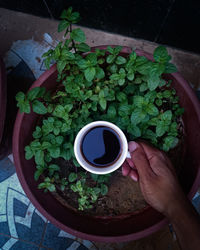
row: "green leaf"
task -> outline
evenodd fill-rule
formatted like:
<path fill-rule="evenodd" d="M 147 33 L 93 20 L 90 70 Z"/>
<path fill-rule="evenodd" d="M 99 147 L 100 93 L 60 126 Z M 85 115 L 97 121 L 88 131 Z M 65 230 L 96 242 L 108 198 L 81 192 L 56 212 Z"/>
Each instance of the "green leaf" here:
<path fill-rule="evenodd" d="M 138 66 L 148 62 L 148 59 L 146 57 L 142 56 L 138 56 L 137 55 L 135 64 L 138 68 Z"/>
<path fill-rule="evenodd" d="M 44 64 L 47 70 L 48 69 L 50 68 L 51 60 L 52 62 L 52 57 L 47 57 L 46 59 L 45 57 Z"/>
<path fill-rule="evenodd" d="M 159 137 L 163 136 L 165 133 L 166 132 L 168 131 L 169 127 L 169 126 L 164 123 L 166 122 L 160 121 L 157 123 L 156 130 L 156 135 Z"/>
<path fill-rule="evenodd" d="M 112 46 L 107 46 L 107 51 L 111 54 L 115 53 L 114 52 L 114 48 L 110 47 Z"/>
<path fill-rule="evenodd" d="M 140 86 L 140 92 L 143 92 L 147 90 L 148 88 L 147 84 L 146 83 L 142 83 Z"/>
<path fill-rule="evenodd" d="M 75 54 L 71 52 L 66 49 L 62 49 L 61 52 L 61 58 L 59 60 L 63 61 L 68 60 L 74 60 L 75 58 Z"/>
<path fill-rule="evenodd" d="M 84 74 L 87 81 L 92 81 L 94 78 L 96 73 L 96 69 L 93 67 L 88 67 L 85 71 L 84 69 Z"/>
<path fill-rule="evenodd" d="M 133 80 L 135 76 L 134 72 L 128 72 L 127 77 L 129 81 L 132 81 Z"/>
<path fill-rule="evenodd" d="M 163 103 L 161 99 L 156 99 L 155 104 L 156 102 L 156 105 L 160 107 L 162 104 Z"/>
<path fill-rule="evenodd" d="M 25 99 L 25 94 L 22 92 L 18 92 L 16 95 L 16 100 L 19 102 L 23 102 Z"/>
<path fill-rule="evenodd" d="M 133 101 L 134 106 L 135 106 L 139 108 L 143 108 L 142 107 L 144 103 L 144 97 L 140 96 L 134 96 Z"/>
<path fill-rule="evenodd" d="M 64 139 L 64 137 L 62 136 L 57 136 L 56 139 L 56 143 L 60 145 L 63 143 Z"/>
<path fill-rule="evenodd" d="M 62 150 L 60 153 L 60 157 L 61 157 L 68 161 L 69 160 L 72 158 L 71 150 Z"/>
<path fill-rule="evenodd" d="M 78 42 L 85 42 L 86 38 L 84 32 L 79 28 L 75 29 L 74 28 L 70 34 L 70 38 Z"/>
<path fill-rule="evenodd" d="M 73 12 L 69 18 L 68 17 L 69 21 L 71 21 L 73 23 L 77 23 L 80 19 L 80 14 L 77 12 Z"/>
<path fill-rule="evenodd" d="M 38 126 L 36 126 L 36 130 L 33 132 L 33 136 L 35 139 L 39 139 L 42 135 L 42 131 L 40 127 Z"/>
<path fill-rule="evenodd" d="M 60 167 L 58 165 L 54 164 L 50 164 L 48 168 L 49 170 L 60 171 Z"/>
<path fill-rule="evenodd" d="M 107 102 L 105 98 L 100 98 L 99 101 L 99 103 L 102 109 L 105 110 L 107 105 Z"/>
<path fill-rule="evenodd" d="M 113 63 L 115 59 L 115 56 L 113 55 L 108 55 L 106 58 L 106 62 L 109 64 Z"/>
<path fill-rule="evenodd" d="M 115 73 L 111 75 L 110 78 L 112 80 L 116 81 L 120 79 L 120 75 L 116 73 Z"/>
<path fill-rule="evenodd" d="M 168 150 L 175 147 L 178 143 L 178 138 L 172 136 L 168 136 L 164 138 L 163 150 L 165 151 L 169 151 Z"/>
<path fill-rule="evenodd" d="M 143 75 L 148 75 L 150 70 L 152 66 L 152 62 L 148 61 L 147 62 L 137 66 L 136 68 L 139 73 Z"/>
<path fill-rule="evenodd" d="M 96 73 L 95 77 L 98 79 L 103 79 L 105 77 L 105 73 L 103 69 L 99 67 L 96 68 Z"/>
<path fill-rule="evenodd" d="M 39 92 L 40 94 L 40 87 L 36 87 L 32 89 L 28 92 L 27 97 L 27 98 L 29 101 L 33 101 L 36 97 L 37 99 Z"/>
<path fill-rule="evenodd" d="M 33 156 L 34 155 L 32 150 L 30 146 L 26 146 L 25 149 L 25 156 L 26 160 L 30 160 Z"/>
<path fill-rule="evenodd" d="M 73 162 L 73 163 L 76 167 L 80 167 L 80 165 L 76 159 L 74 157 Z"/>
<path fill-rule="evenodd" d="M 47 113 L 47 109 L 42 102 L 38 101 L 39 100 L 34 100 L 32 103 L 32 107 L 34 112 L 38 114 L 46 114 Z"/>
<path fill-rule="evenodd" d="M 121 56 L 117 56 L 116 61 L 115 60 L 116 64 L 120 65 L 126 63 L 126 58 L 125 58 Z"/>
<path fill-rule="evenodd" d="M 100 90 L 99 94 L 99 98 L 104 98 L 105 94 L 104 95 L 104 90 Z"/>
<path fill-rule="evenodd" d="M 16 105 L 20 108 L 20 112 L 29 113 L 31 112 L 30 104 L 28 100 L 23 101 L 25 102 L 19 103 Z"/>
<path fill-rule="evenodd" d="M 126 94 L 125 94 L 122 92 L 118 92 L 116 95 L 116 97 L 119 102 L 123 102 L 127 100 L 127 98 Z"/>
<path fill-rule="evenodd" d="M 50 142 L 44 141 L 43 143 L 42 141 L 42 145 L 41 149 L 44 150 L 51 146 Z"/>
<path fill-rule="evenodd" d="M 58 32 L 61 32 L 69 27 L 70 23 L 66 20 L 63 20 L 59 22 L 58 28 Z"/>
<path fill-rule="evenodd" d="M 136 137 L 140 137 L 141 136 L 141 132 L 140 128 L 136 125 L 132 124 L 134 125 L 130 125 L 128 128 L 128 133 L 129 133 L 134 136 Z"/>
<path fill-rule="evenodd" d="M 165 73 L 173 73 L 178 71 L 175 65 L 171 63 L 166 63 L 165 68 L 164 74 Z"/>
<path fill-rule="evenodd" d="M 94 187 L 93 190 L 95 193 L 96 194 L 98 195 L 101 191 L 101 189 L 97 187 Z"/>
<path fill-rule="evenodd" d="M 136 109 L 132 112 L 131 117 L 131 122 L 133 125 L 137 125 L 139 123 L 145 118 L 146 114 L 139 109 Z"/>
<path fill-rule="evenodd" d="M 36 151 L 41 149 L 41 143 L 37 140 L 35 140 L 30 143 L 31 150 Z"/>
<path fill-rule="evenodd" d="M 111 64 L 113 65 L 110 65 L 108 69 L 109 69 L 109 70 L 112 74 L 117 72 L 118 67 L 117 66 L 116 64 Z"/>
<path fill-rule="evenodd" d="M 78 191 L 76 185 L 75 184 L 71 184 L 70 187 L 70 188 L 73 192 L 77 192 Z"/>
<path fill-rule="evenodd" d="M 148 114 L 153 116 L 157 116 L 159 112 L 157 108 L 154 104 L 148 104 L 147 110 Z"/>
<path fill-rule="evenodd" d="M 101 193 L 102 195 L 106 195 L 108 192 L 108 188 L 105 184 L 101 184 L 100 190 L 101 188 Z"/>
<path fill-rule="evenodd" d="M 77 174 L 73 172 L 69 174 L 68 178 L 69 182 L 73 182 L 77 180 Z"/>
<path fill-rule="evenodd" d="M 78 51 L 83 52 L 88 52 L 92 49 L 85 43 L 79 43 L 81 44 L 76 44 L 76 47 Z"/>
<path fill-rule="evenodd" d="M 118 114 L 121 116 L 130 115 L 131 109 L 130 105 L 126 104 L 121 104 L 118 109 Z"/>
<path fill-rule="evenodd" d="M 62 19 L 66 19 L 67 17 L 67 10 L 64 9 L 61 14 L 60 17 Z"/>
<path fill-rule="evenodd" d="M 172 117 L 172 111 L 170 110 L 165 111 L 161 116 L 161 119 L 165 121 L 171 121 Z"/>
<path fill-rule="evenodd" d="M 147 81 L 149 90 L 152 91 L 154 90 L 159 86 L 160 80 L 159 76 L 156 74 L 151 74 Z"/>
<path fill-rule="evenodd" d="M 39 178 L 42 173 L 43 173 L 44 169 L 42 168 L 38 169 L 37 169 L 34 174 L 34 180 L 37 181 L 38 181 Z"/>
<path fill-rule="evenodd" d="M 56 65 L 57 67 L 58 72 L 61 74 L 65 67 L 67 63 L 66 61 L 60 60 L 59 60 Z"/>
<path fill-rule="evenodd" d="M 124 85 L 125 81 L 125 79 L 120 79 L 119 78 L 118 83 L 120 86 Z"/>
<path fill-rule="evenodd" d="M 110 105 L 108 108 L 107 113 L 110 118 L 115 118 L 116 114 L 116 110 L 114 106 Z"/>
<path fill-rule="evenodd" d="M 163 63 L 164 63 L 168 62 L 171 58 L 168 54 L 166 47 L 162 46 L 158 46 L 154 51 L 153 56 L 156 62 Z"/>
<path fill-rule="evenodd" d="M 53 184 L 49 184 L 51 185 L 48 185 L 47 189 L 51 192 L 57 191 L 56 190 L 55 185 Z"/>
<path fill-rule="evenodd" d="M 48 148 L 48 150 L 50 154 L 51 157 L 54 158 L 58 158 L 60 155 L 60 148 L 56 146 L 50 146 L 52 147 Z"/>
<path fill-rule="evenodd" d="M 97 63 L 97 55 L 94 53 L 89 53 L 86 57 L 86 61 L 89 61 L 90 65 L 92 64 L 94 67 Z"/>
<path fill-rule="evenodd" d="M 73 8 L 70 6 L 66 11 L 66 17 L 68 20 L 71 16 Z"/>
<path fill-rule="evenodd" d="M 37 165 L 39 165 L 43 166 L 44 164 L 44 151 L 40 150 L 38 150 L 37 152 L 36 150 L 35 157 L 35 161 Z"/>
<path fill-rule="evenodd" d="M 84 191 L 83 190 L 82 184 L 80 180 L 79 179 L 76 183 L 77 190 L 80 192 Z"/>

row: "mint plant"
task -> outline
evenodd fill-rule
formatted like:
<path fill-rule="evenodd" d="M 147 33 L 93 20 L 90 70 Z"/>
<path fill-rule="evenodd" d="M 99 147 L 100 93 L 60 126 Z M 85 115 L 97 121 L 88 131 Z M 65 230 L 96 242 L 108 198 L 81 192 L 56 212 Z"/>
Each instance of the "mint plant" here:
<path fill-rule="evenodd" d="M 152 62 L 143 56 L 139 56 L 133 51 L 128 55 L 121 54 L 122 46 L 113 47 L 109 46 L 104 50 L 96 49 L 93 53 L 85 42 L 86 38 L 84 32 L 79 28 L 72 29 L 72 25 L 79 21 L 80 15 L 71 8 L 64 10 L 61 15 L 61 21 L 58 26 L 58 32 L 64 32 L 65 41 L 59 42 L 55 49 L 51 49 L 43 55 L 45 64 L 48 70 L 52 62 L 56 63 L 58 74 L 58 87 L 56 91 L 47 91 L 42 87 L 33 88 L 26 94 L 20 92 L 16 95 L 17 105 L 21 112 L 29 113 L 32 111 L 40 115 L 38 122 L 33 133 L 33 139 L 30 144 L 25 147 L 25 156 L 27 160 L 34 158 L 36 165 L 35 180 L 40 182 L 38 187 L 54 193 L 58 188 L 63 191 L 70 190 L 78 195 L 77 201 L 79 210 L 91 209 L 99 197 L 107 194 L 110 175 L 100 176 L 86 173 L 81 171 L 74 155 L 73 146 L 75 136 L 82 127 L 95 120 L 103 120 L 112 122 L 121 128 L 126 135 L 128 140 L 146 139 L 158 148 L 167 152 L 178 144 L 180 134 L 178 127 L 183 110 L 178 103 L 178 97 L 169 80 L 165 80 L 162 75 L 177 71 L 176 66 L 170 63 L 171 57 L 164 46 L 160 46 L 155 49 Z M 73 163 L 74 169 L 69 168 L 68 176 L 63 176 L 58 163 L 59 159 L 64 159 L 67 163 Z M 92 187 L 88 183 L 88 179 L 92 180 Z"/>

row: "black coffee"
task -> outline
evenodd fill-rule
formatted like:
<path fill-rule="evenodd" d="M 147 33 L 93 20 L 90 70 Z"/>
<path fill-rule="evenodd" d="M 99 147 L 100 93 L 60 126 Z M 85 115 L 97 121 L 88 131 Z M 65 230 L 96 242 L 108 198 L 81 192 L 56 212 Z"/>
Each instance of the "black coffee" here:
<path fill-rule="evenodd" d="M 83 155 L 83 156 L 88 163 L 96 167 L 105 167 L 111 165 L 119 158 L 121 151 L 120 137 L 119 136 L 114 130 L 108 127 L 104 126 L 97 126 L 88 131 L 84 136 L 82 140 L 81 147 L 81 151 Z"/>

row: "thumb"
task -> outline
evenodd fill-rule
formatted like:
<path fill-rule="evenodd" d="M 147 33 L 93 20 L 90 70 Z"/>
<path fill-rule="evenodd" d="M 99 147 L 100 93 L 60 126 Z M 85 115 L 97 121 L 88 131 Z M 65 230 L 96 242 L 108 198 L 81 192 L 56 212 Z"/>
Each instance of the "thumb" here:
<path fill-rule="evenodd" d="M 129 143 L 129 150 L 131 154 L 131 158 L 138 172 L 139 176 L 141 179 L 149 177 L 155 175 L 153 171 L 152 170 L 146 155 L 144 149 L 143 151 L 143 147 L 140 144 L 133 141 Z"/>

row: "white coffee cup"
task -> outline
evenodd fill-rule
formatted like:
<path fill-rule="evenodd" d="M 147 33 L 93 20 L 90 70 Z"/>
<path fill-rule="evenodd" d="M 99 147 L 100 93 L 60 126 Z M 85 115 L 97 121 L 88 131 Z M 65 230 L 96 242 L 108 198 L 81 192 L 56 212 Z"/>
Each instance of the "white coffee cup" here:
<path fill-rule="evenodd" d="M 118 169 L 124 162 L 126 158 L 131 158 L 129 153 L 128 150 L 128 143 L 126 137 L 120 128 L 114 124 L 106 121 L 96 121 L 91 123 L 90 123 L 83 127 L 78 133 L 75 139 L 74 146 L 74 150 L 75 156 L 79 164 L 86 170 L 92 173 L 97 174 L 107 174 L 112 172 Z M 96 167 L 91 164 L 87 161 L 85 159 L 81 151 L 81 147 L 82 141 L 87 132 L 91 130 L 93 128 L 98 127 L 101 126 L 107 127 L 113 130 L 119 135 L 120 143 L 120 147 L 121 149 L 120 154 L 117 160 L 112 163 L 111 165 L 103 167 Z M 98 142 L 93 142 L 96 143 Z"/>

